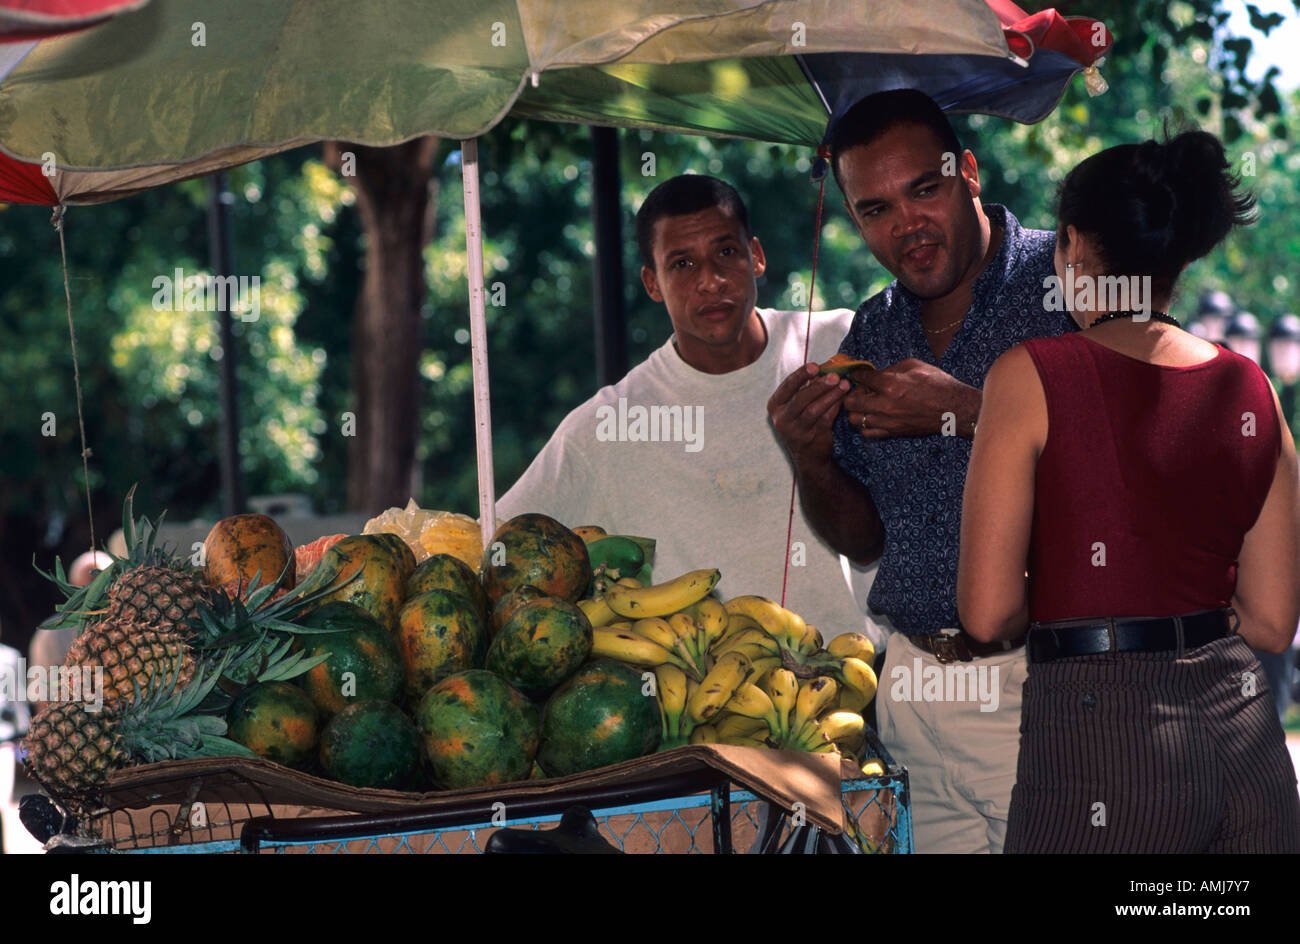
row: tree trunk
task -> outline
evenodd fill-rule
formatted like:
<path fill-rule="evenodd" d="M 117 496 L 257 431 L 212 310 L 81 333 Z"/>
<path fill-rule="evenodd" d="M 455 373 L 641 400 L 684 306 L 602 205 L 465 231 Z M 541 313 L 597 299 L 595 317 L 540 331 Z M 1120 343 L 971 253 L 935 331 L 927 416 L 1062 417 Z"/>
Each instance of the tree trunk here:
<path fill-rule="evenodd" d="M 404 506 L 418 491 L 416 448 L 419 426 L 419 371 L 421 312 L 427 290 L 422 250 L 431 238 L 439 187 L 432 171 L 441 140 L 428 136 L 386 149 L 331 141 L 325 145 L 325 163 L 343 174 L 355 192 L 366 239 L 365 272 L 361 291 L 355 303 L 352 351 L 353 423 L 336 417 L 344 434 L 350 437 L 348 453 L 348 508 L 373 514 L 391 506 Z"/>

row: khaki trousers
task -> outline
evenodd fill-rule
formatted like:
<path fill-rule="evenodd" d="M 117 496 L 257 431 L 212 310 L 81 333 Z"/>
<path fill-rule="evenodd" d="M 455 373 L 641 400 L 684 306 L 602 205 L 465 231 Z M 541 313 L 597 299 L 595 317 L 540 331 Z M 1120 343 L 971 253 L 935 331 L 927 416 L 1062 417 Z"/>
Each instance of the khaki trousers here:
<path fill-rule="evenodd" d="M 934 656 L 910 642 L 904 633 L 890 636 L 879 683 L 876 708 L 879 736 L 896 761 L 908 769 L 916 853 L 1000 853 L 1004 844 L 1012 788 L 1015 784 L 1020 735 L 1021 693 L 1027 672 L 1024 647 L 965 663 L 940 664 Z"/>

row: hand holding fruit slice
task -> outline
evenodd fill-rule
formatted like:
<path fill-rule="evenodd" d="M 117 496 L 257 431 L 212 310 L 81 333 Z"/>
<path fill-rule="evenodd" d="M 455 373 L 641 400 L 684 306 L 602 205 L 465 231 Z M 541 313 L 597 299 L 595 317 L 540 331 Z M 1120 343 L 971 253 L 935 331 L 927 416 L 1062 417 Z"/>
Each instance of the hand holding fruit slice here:
<path fill-rule="evenodd" d="M 876 370 L 875 365 L 869 361 L 854 359 L 845 354 L 837 353 L 825 362 L 819 365 L 819 375 L 834 374 L 846 378 L 850 371 L 862 369 L 869 370 Z"/>

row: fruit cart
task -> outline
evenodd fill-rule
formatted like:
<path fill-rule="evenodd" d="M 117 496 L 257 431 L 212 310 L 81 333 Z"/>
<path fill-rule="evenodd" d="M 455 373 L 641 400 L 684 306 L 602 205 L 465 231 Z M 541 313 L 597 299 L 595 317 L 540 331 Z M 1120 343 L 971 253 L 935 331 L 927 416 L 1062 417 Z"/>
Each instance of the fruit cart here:
<path fill-rule="evenodd" d="M 562 819 L 585 821 L 588 841 L 598 837 L 601 851 L 636 853 L 841 852 L 910 853 L 912 846 L 907 774 L 872 736 L 885 772 L 868 777 L 826 755 L 791 754 L 717 745 L 685 747 L 573 777 L 415 796 L 388 791 L 356 790 L 263 762 L 224 758 L 156 764 L 115 775 L 96 808 L 67 836 L 54 838 L 50 850 L 135 854 L 311 853 L 348 854 L 382 853 L 457 854 L 499 851 L 500 832 L 514 833 L 515 849 L 531 835 L 543 842 Z M 561 843 L 538 851 L 571 851 Z"/>

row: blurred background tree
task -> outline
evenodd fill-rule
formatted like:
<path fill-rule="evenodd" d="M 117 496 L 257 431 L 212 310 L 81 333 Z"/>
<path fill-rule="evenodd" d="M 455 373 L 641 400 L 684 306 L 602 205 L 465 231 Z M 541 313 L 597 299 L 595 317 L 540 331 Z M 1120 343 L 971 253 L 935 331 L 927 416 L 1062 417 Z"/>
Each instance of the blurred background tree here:
<path fill-rule="evenodd" d="M 1223 287 L 1266 323 L 1297 304 L 1294 268 L 1300 256 L 1300 155 L 1290 144 L 1300 132 L 1300 94 L 1278 87 L 1276 70 L 1248 78 L 1253 43 L 1278 26 L 1277 15 L 1247 5 L 1248 29 L 1229 32 L 1227 1 L 1082 0 L 1022 6 L 1093 15 L 1110 25 L 1117 41 L 1102 70 L 1111 90 L 1093 99 L 1076 79 L 1053 116 L 1030 128 L 979 116 L 957 118 L 958 132 L 979 159 L 986 200 L 1006 204 L 1027 226 L 1052 227 L 1055 186 L 1079 159 L 1113 144 L 1160 135 L 1164 125 L 1195 124 L 1222 135 L 1235 166 L 1261 198 L 1261 221 L 1188 270 L 1174 314 L 1189 315 L 1199 291 Z M 67 233 L 98 539 L 117 526 L 124 491 L 138 481 L 137 511 L 179 520 L 216 515 L 218 507 L 217 333 L 209 312 L 154 312 L 152 279 L 181 267 L 187 274 L 207 271 L 206 183 L 195 180 L 119 202 L 68 211 Z M 325 513 L 349 506 L 349 439 L 341 434 L 341 415 L 354 408 L 353 326 L 369 237 L 348 182 L 328 167 L 320 147 L 308 147 L 234 170 L 234 272 L 262 276 L 262 319 L 251 324 L 236 320 L 243 466 L 247 494 L 303 492 Z M 486 281 L 505 285 L 504 305 L 488 307 L 497 491 L 510 487 L 567 412 L 594 393 L 590 132 L 580 127 L 509 121 L 481 141 Z M 7 406 L 0 419 L 0 625 L 4 641 L 19 646 L 57 600 L 30 565 L 75 556 L 89 542 L 57 237 L 44 208 L 0 205 L 0 370 Z M 646 193 L 661 180 L 690 170 L 731 180 L 746 199 L 770 265 L 758 288 L 760 305 L 794 309 L 809 283 L 817 196 L 808 149 L 621 130 L 626 291 L 631 364 L 638 363 L 669 337 L 668 316 L 642 292 L 631 218 Z M 432 165 L 432 238 L 423 251 L 428 294 L 420 308 L 419 407 L 406 421 L 416 432 L 417 498 L 423 506 L 477 513 L 460 153 L 444 141 Z M 828 179 L 814 307 L 854 307 L 890 280 L 862 245 Z M 54 414 L 55 436 L 41 436 L 44 415 Z M 645 153 L 655 155 L 655 176 L 642 176 Z"/>

